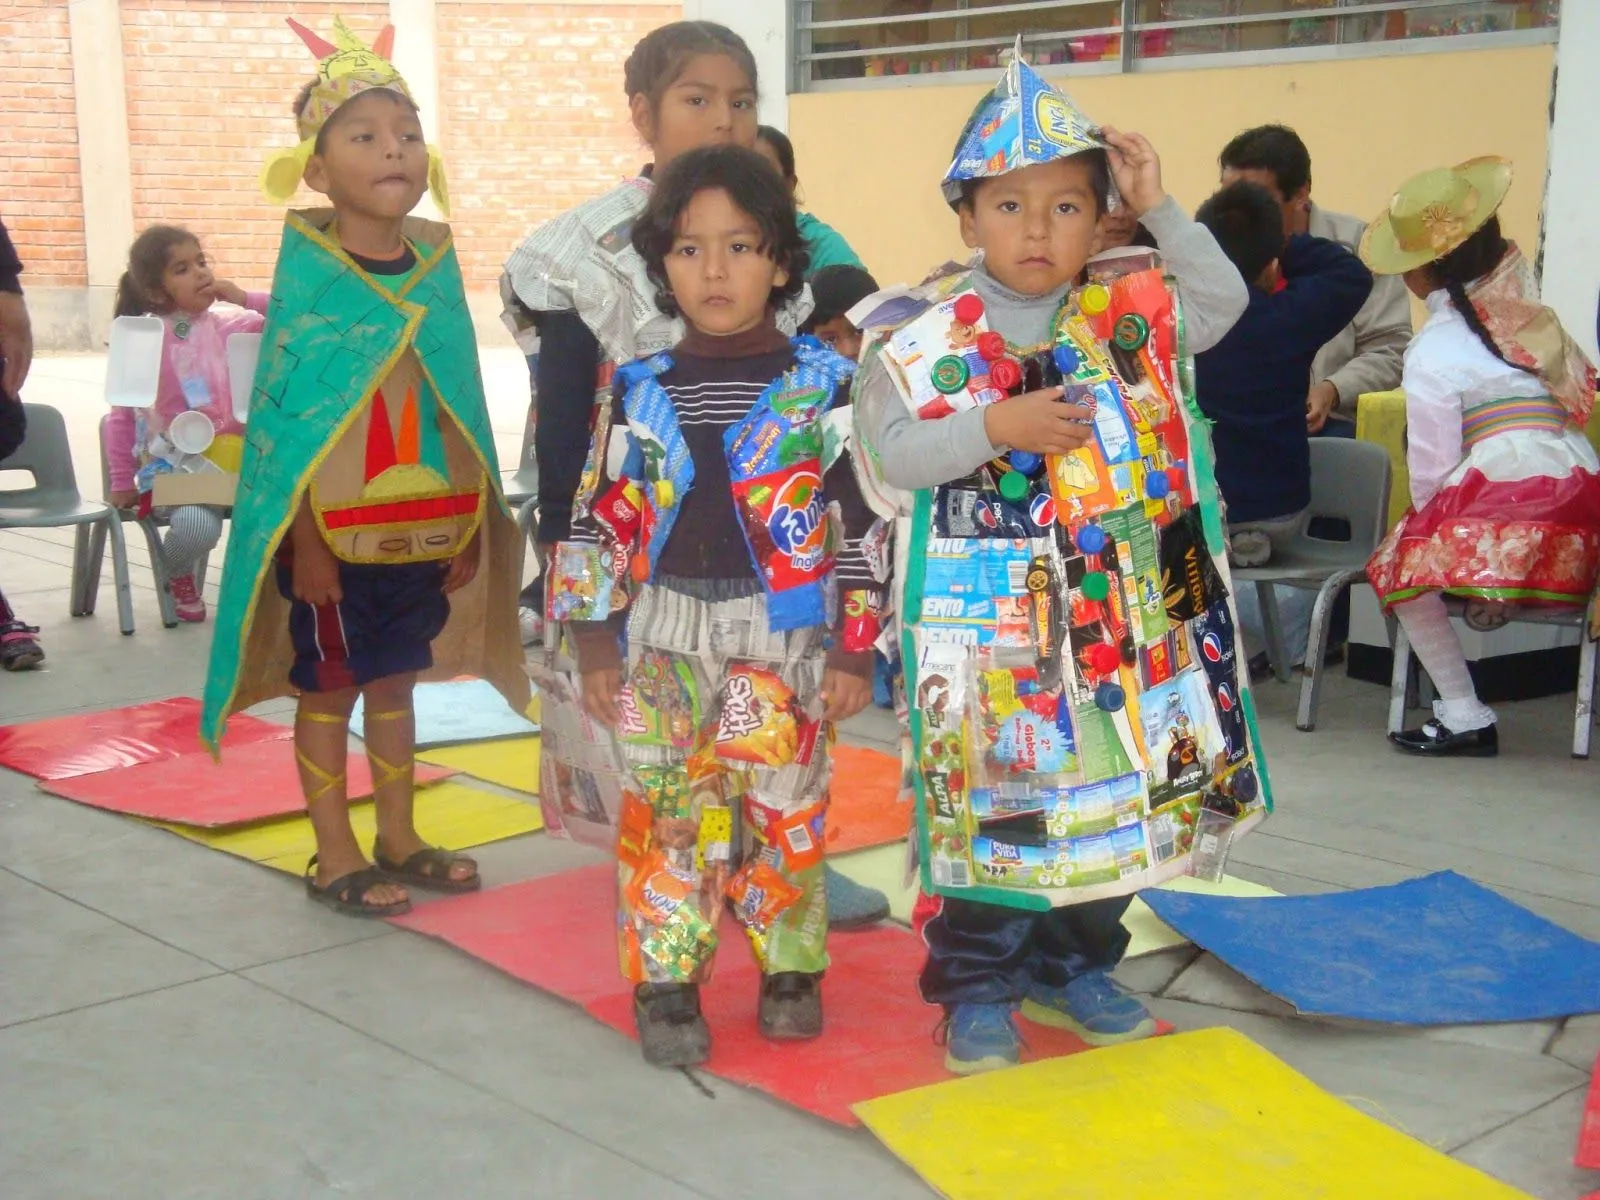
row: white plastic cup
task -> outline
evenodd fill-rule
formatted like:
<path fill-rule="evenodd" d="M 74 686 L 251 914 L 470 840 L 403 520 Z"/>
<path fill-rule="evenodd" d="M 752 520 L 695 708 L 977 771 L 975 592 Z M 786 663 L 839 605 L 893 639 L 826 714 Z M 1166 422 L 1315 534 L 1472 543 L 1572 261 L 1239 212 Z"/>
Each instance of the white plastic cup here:
<path fill-rule="evenodd" d="M 185 454 L 202 455 L 211 445 L 215 437 L 215 429 L 209 416 L 199 411 L 187 411 L 175 416 L 169 424 L 166 434 L 176 448 Z"/>

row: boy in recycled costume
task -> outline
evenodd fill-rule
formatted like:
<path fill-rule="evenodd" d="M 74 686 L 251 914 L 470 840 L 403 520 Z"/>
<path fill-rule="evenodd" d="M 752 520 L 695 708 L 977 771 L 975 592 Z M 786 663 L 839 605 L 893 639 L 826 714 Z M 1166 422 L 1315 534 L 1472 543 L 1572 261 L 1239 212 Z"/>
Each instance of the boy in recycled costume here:
<path fill-rule="evenodd" d="M 963 130 L 943 188 L 980 265 L 865 301 L 849 315 L 869 341 L 854 398 L 863 482 L 880 513 L 901 517 L 896 573 L 919 810 L 923 886 L 938 906 L 923 929 L 930 953 L 920 981 L 923 998 L 946 1008 L 947 1067 L 964 1074 L 1018 1062 L 1015 1012 L 1102 1044 L 1150 1035 L 1154 1019 L 1108 975 L 1129 942 L 1120 920 L 1133 891 L 1189 870 L 1199 828 L 1219 842 L 1259 821 L 1270 806 L 1246 682 L 1238 673 L 1211 447 L 1190 390 L 1186 354 L 1216 342 L 1243 310 L 1246 292 L 1213 239 L 1162 193 L 1157 155 L 1141 136 L 1097 129 L 1018 58 Z M 1117 192 L 1161 245 L 1089 259 L 1097 224 Z"/>
<path fill-rule="evenodd" d="M 290 21 L 320 62 L 295 106 L 301 142 L 270 157 L 261 179 L 269 197 L 287 203 L 303 178 L 332 207 L 288 212 L 253 390 L 202 718 L 202 738 L 216 753 L 227 715 L 272 697 L 300 693 L 294 740 L 317 847 L 305 879 L 310 897 L 353 916 L 389 916 L 410 907 L 404 884 L 454 892 L 481 886 L 473 861 L 423 844 L 412 820 L 415 680 L 473 674 L 489 679 L 519 711 L 529 701 L 514 607 L 520 536 L 504 503 L 461 276 L 448 226 L 409 216 L 426 190 L 448 211 L 442 164 L 425 143 L 415 104 L 388 58 L 394 30 L 386 28 L 370 48 L 337 21 L 333 43 Z M 350 829 L 345 772 L 349 718 L 358 697 L 366 698 L 365 739 L 374 782 L 378 834 L 371 864 Z"/>

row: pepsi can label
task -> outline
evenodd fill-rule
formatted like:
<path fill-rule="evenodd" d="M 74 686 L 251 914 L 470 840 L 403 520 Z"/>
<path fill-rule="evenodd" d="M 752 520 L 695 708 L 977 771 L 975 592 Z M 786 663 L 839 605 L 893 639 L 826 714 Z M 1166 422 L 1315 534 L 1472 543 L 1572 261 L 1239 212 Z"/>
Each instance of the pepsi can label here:
<path fill-rule="evenodd" d="M 1213 605 L 1194 620 L 1192 627 L 1197 655 L 1205 672 L 1223 739 L 1226 759 L 1230 765 L 1240 762 L 1249 755 L 1249 744 L 1237 669 L 1236 635 L 1228 604 L 1224 601 Z"/>

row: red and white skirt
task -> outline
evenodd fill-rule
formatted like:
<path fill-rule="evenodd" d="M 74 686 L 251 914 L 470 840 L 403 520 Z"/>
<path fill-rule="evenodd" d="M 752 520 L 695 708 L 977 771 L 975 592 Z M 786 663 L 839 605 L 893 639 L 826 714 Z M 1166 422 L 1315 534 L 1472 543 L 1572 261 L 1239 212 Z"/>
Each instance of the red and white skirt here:
<path fill-rule="evenodd" d="M 1492 599 L 1565 604 L 1587 604 L 1600 566 L 1600 461 L 1582 433 L 1571 427 L 1501 423 L 1473 436 L 1474 411 L 1465 427 L 1467 454 L 1438 491 L 1420 510 L 1410 509 L 1377 549 L 1367 566 L 1368 577 L 1384 609 L 1431 591 Z"/>

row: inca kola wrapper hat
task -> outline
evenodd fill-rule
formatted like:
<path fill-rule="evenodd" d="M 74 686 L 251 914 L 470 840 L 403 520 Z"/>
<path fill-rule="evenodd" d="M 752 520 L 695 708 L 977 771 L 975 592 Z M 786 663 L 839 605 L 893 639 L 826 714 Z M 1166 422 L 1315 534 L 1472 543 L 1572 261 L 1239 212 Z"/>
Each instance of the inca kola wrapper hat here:
<path fill-rule="evenodd" d="M 317 75 L 304 111 L 297 119 L 301 142 L 291 149 L 272 152 L 261 172 L 261 190 L 276 203 L 288 203 L 297 191 L 320 130 L 341 106 L 370 89 L 384 89 L 397 93 L 415 105 L 404 79 L 388 59 L 392 51 L 394 28 L 386 25 L 369 47 L 336 16 L 333 43 L 328 41 L 291 18 L 287 22 L 318 60 Z M 428 181 L 430 193 L 441 214 L 449 217 L 448 193 L 442 160 L 435 146 L 428 146 Z"/>
<path fill-rule="evenodd" d="M 956 143 L 953 160 L 942 181 L 943 196 L 953 208 L 958 204 L 964 181 L 1001 176 L 1030 166 L 1107 148 L 1097 129 L 1066 94 L 1052 87 L 1024 61 L 1020 36 L 1015 43 L 1011 60 L 994 89 L 974 109 Z M 1115 208 L 1120 203 L 1113 184 L 1108 207 Z"/>

